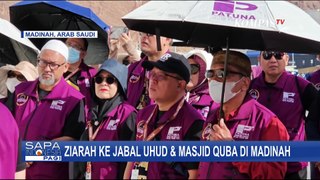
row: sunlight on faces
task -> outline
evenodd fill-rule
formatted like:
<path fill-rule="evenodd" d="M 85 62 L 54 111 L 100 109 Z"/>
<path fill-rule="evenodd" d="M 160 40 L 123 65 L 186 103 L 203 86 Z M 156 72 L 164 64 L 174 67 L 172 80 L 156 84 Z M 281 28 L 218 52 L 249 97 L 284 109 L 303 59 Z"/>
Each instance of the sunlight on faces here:
<path fill-rule="evenodd" d="M 157 44 L 156 35 L 149 34 L 145 33 L 140 33 L 141 49 L 142 52 L 148 56 L 150 55 L 157 54 L 158 52 L 157 48 Z M 161 47 L 162 51 L 164 48 L 164 44 L 168 47 L 172 39 L 164 37 L 160 37 L 161 45 Z"/>
<path fill-rule="evenodd" d="M 116 79 L 114 78 L 115 79 L 114 83 L 110 84 L 107 83 L 106 80 L 107 77 L 114 77 L 109 72 L 102 70 L 96 77 L 100 76 L 101 78 L 102 76 L 103 80 L 100 84 L 98 84 L 95 79 L 95 93 L 98 98 L 103 99 L 110 99 L 114 97 L 118 91 L 118 83 Z"/>
<path fill-rule="evenodd" d="M 185 81 L 181 80 L 168 76 L 164 75 L 166 74 L 177 77 L 179 76 L 177 74 L 165 72 L 155 67 L 148 73 L 151 74 L 156 74 L 152 77 L 150 77 L 149 82 L 149 97 L 157 102 L 169 102 L 175 99 L 177 95 L 180 91 L 184 91 L 185 85 Z M 182 86 L 182 82 L 184 82 L 183 84 Z"/>
<path fill-rule="evenodd" d="M 69 38 L 66 40 L 66 44 L 68 47 L 72 47 L 79 51 L 80 51 L 80 59 L 84 59 L 84 56 L 85 58 L 87 52 L 86 52 L 85 48 L 85 44 L 83 39 L 79 38 Z"/>
<path fill-rule="evenodd" d="M 268 60 L 267 60 L 263 58 L 262 53 L 260 53 L 259 61 L 262 68 L 266 75 L 274 76 L 278 76 L 279 75 L 285 71 L 285 68 L 288 64 L 289 58 L 288 54 L 283 55 L 283 57 L 279 60 L 278 60 L 273 56 Z"/>
<path fill-rule="evenodd" d="M 242 89 L 244 78 L 245 80 L 244 76 L 239 75 L 241 74 L 228 73 L 226 80 L 226 82 L 235 82 L 239 81 L 238 82 L 232 89 L 232 92 L 237 92 Z M 215 64 L 211 66 L 211 69 L 215 70 L 218 69 L 224 69 L 224 65 L 222 64 Z M 228 65 L 227 70 L 233 72 L 240 72 L 240 70 L 239 70 L 233 66 L 232 65 Z M 219 78 L 215 77 L 211 79 L 209 79 L 209 83 L 212 80 L 217 80 L 215 81 L 223 82 L 223 78 Z"/>
<path fill-rule="evenodd" d="M 38 68 L 39 78 L 40 84 L 47 86 L 52 86 L 58 83 L 63 75 L 67 70 L 68 66 L 64 57 L 59 53 L 55 51 L 47 49 L 44 50 L 40 52 L 39 59 L 40 59 L 46 63 L 49 64 L 53 64 L 62 65 L 55 69 L 51 69 L 48 64 L 44 67 L 40 67 L 38 64 Z"/>
<path fill-rule="evenodd" d="M 192 74 L 191 72 L 190 80 L 188 84 L 187 85 L 187 90 L 191 90 L 196 86 L 197 86 L 199 79 L 199 70 L 196 74 Z M 192 64 L 197 64 L 194 60 L 193 58 L 190 58 L 188 59 L 189 61 L 190 66 Z"/>

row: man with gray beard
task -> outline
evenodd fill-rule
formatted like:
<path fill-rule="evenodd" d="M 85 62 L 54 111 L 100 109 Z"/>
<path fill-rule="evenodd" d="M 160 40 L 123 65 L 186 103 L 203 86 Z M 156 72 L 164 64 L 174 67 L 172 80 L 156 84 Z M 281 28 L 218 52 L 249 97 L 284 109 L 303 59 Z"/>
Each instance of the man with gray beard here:
<path fill-rule="evenodd" d="M 72 87 L 64 80 L 63 75 L 68 69 L 68 47 L 62 41 L 56 40 L 49 40 L 42 48 L 38 58 L 38 67 L 39 79 L 32 81 L 22 83 L 17 86 L 14 95 L 14 115 L 19 128 L 20 138 L 24 141 L 67 141 L 79 139 L 85 127 L 84 108 L 83 95 L 78 91 Z M 27 162 L 26 179 L 69 179 L 68 167 L 68 163 L 62 162 Z"/>

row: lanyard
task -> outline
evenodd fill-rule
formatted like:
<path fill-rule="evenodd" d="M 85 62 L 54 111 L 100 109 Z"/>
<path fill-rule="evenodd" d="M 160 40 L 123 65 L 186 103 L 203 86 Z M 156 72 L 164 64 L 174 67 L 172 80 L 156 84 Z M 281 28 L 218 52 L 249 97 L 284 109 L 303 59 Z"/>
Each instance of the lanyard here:
<path fill-rule="evenodd" d="M 78 67 L 76 70 L 71 73 L 66 77 L 65 78 L 66 81 L 70 79 L 68 78 L 70 78 L 77 73 L 80 69 Z"/>
<path fill-rule="evenodd" d="M 149 141 L 153 139 L 163 128 L 165 125 L 171 121 L 176 118 L 177 115 L 182 107 L 184 102 L 184 98 L 183 97 L 180 101 L 178 106 L 174 114 L 173 114 L 169 120 L 168 120 L 163 124 L 157 128 L 151 133 L 147 136 L 148 124 L 152 118 L 155 114 L 155 113 L 158 108 L 158 106 L 155 106 L 155 107 L 152 113 L 149 117 L 145 124 L 144 125 L 143 130 L 144 128 L 143 136 L 143 140 L 145 141 Z"/>
<path fill-rule="evenodd" d="M 97 128 L 93 134 L 93 129 L 92 124 L 90 119 L 87 124 L 88 128 L 88 131 L 89 141 L 94 141 L 94 140 L 96 137 L 98 133 L 105 123 L 106 121 L 101 122 L 100 124 Z M 85 179 L 91 179 L 92 169 L 92 165 L 90 161 L 88 161 L 86 165 Z"/>
<path fill-rule="evenodd" d="M 94 141 L 94 140 L 96 137 L 98 133 L 103 126 L 106 122 L 107 121 L 102 121 L 93 134 L 93 127 L 90 119 L 87 124 L 88 128 L 88 131 L 89 141 Z"/>
<path fill-rule="evenodd" d="M 183 97 L 180 101 L 178 106 L 175 112 L 171 117 L 169 120 L 168 120 L 163 124 L 157 128 L 150 134 L 147 137 L 148 124 L 152 118 L 156 113 L 154 112 L 156 112 L 158 108 L 157 104 L 155 107 L 153 110 L 153 111 L 146 122 L 143 127 L 143 140 L 145 141 L 149 141 L 153 139 L 163 128 L 166 124 L 173 120 L 177 115 L 182 107 L 184 102 L 184 98 Z M 140 174 L 140 169 L 142 169 L 145 171 L 149 170 L 148 169 L 148 162 L 134 162 L 134 167 L 131 172 L 131 179 L 147 179 L 147 175 L 145 174 Z"/>

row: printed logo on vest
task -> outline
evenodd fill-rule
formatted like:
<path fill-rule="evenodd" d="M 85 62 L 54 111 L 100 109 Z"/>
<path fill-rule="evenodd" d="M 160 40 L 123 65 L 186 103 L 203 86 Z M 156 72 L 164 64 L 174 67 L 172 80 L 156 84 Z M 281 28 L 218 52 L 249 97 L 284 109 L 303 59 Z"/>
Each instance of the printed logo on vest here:
<path fill-rule="evenodd" d="M 135 83 L 139 81 L 140 77 L 139 75 L 131 75 L 129 81 L 131 83 Z"/>
<path fill-rule="evenodd" d="M 256 89 L 251 89 L 249 92 L 250 96 L 254 99 L 257 100 L 258 99 L 260 95 L 258 90 Z"/>
<path fill-rule="evenodd" d="M 144 120 L 140 121 L 137 125 L 137 131 L 136 136 L 139 140 L 140 139 L 143 137 L 144 130 L 144 126 L 146 122 L 147 121 Z"/>
<path fill-rule="evenodd" d="M 50 109 L 60 110 L 61 112 L 62 109 L 62 105 L 66 102 L 62 100 L 53 100 L 51 104 Z"/>
<path fill-rule="evenodd" d="M 28 98 L 28 96 L 23 93 L 19 93 L 17 96 L 16 106 L 17 105 L 18 106 L 22 106 L 23 105 L 27 102 Z"/>
<path fill-rule="evenodd" d="M 175 132 L 179 132 L 180 131 L 182 127 L 181 126 L 177 126 L 175 127 L 170 127 L 168 131 L 168 133 L 166 139 L 171 140 L 180 140 L 180 134 Z"/>
<path fill-rule="evenodd" d="M 167 53 L 165 54 L 162 56 L 161 56 L 159 60 L 163 62 L 167 61 L 171 56 L 171 54 Z"/>
<path fill-rule="evenodd" d="M 254 127 L 253 126 L 241 125 L 242 124 L 238 125 L 234 136 L 232 137 L 239 139 L 248 139 L 250 134 L 250 131 L 251 133 L 254 129 Z"/>
<path fill-rule="evenodd" d="M 201 112 L 202 116 L 206 119 L 208 115 L 209 109 L 211 109 L 207 106 L 203 108 L 202 107 Z"/>
<path fill-rule="evenodd" d="M 120 119 L 115 119 L 117 120 L 110 120 L 108 125 L 106 129 L 109 130 L 116 130 L 119 122 L 120 122 Z"/>
<path fill-rule="evenodd" d="M 87 79 L 86 77 L 85 82 L 86 87 L 90 88 L 90 82 L 88 78 Z"/>
<path fill-rule="evenodd" d="M 295 93 L 291 92 L 283 92 L 283 97 L 282 101 L 285 102 L 294 103 L 294 99 Z"/>
<path fill-rule="evenodd" d="M 210 140 L 210 133 L 213 129 L 212 130 L 212 125 L 210 122 L 205 128 L 202 133 L 202 139 L 205 140 Z"/>
<path fill-rule="evenodd" d="M 320 83 L 318 83 L 314 85 L 317 90 L 319 91 L 320 89 Z"/>

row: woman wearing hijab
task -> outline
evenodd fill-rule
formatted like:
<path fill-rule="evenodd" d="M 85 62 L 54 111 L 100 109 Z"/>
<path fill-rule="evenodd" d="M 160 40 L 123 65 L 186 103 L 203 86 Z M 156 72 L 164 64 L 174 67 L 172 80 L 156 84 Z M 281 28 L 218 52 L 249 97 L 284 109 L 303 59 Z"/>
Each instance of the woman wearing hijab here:
<path fill-rule="evenodd" d="M 38 73 L 36 68 L 34 65 L 27 61 L 22 61 L 15 65 L 8 65 L 0 67 L 0 101 L 3 102 L 11 111 L 12 105 L 12 95 L 15 90 L 15 87 L 21 83 L 21 82 L 28 81 L 32 81 L 38 78 Z"/>
<path fill-rule="evenodd" d="M 84 141 L 110 141 L 133 140 L 135 139 L 135 124 L 136 112 L 135 108 L 125 102 L 126 98 L 127 80 L 127 73 L 128 71 L 126 66 L 121 64 L 115 60 L 107 59 L 102 65 L 93 79 L 94 86 L 92 86 L 93 102 L 89 112 L 89 117 L 92 119 L 87 120 L 88 124 L 86 129 L 81 138 Z M 118 179 L 123 177 L 123 173 L 126 163 L 110 162 L 88 162 L 79 164 L 75 163 L 75 178 L 82 178 L 84 177 L 92 179 Z"/>
<path fill-rule="evenodd" d="M 208 81 L 205 76 L 206 69 L 207 67 L 207 63 L 211 64 L 210 63 L 212 60 L 213 56 L 205 51 L 195 49 L 197 50 L 192 50 L 184 55 L 189 61 L 189 63 L 191 67 L 191 75 L 189 83 L 187 85 L 187 90 L 186 99 L 193 107 L 197 109 L 200 114 L 206 119 L 210 108 L 213 103 L 213 101 L 210 96 L 209 94 L 208 85 Z"/>

